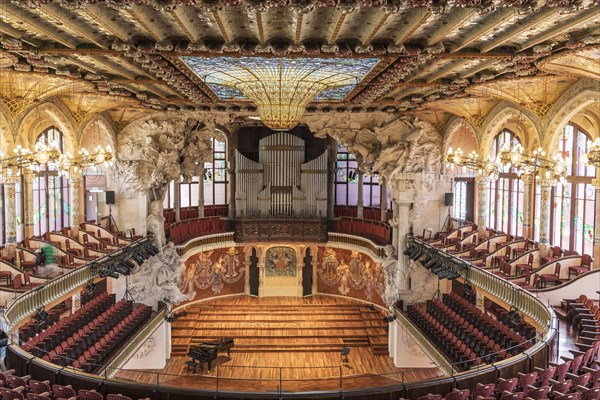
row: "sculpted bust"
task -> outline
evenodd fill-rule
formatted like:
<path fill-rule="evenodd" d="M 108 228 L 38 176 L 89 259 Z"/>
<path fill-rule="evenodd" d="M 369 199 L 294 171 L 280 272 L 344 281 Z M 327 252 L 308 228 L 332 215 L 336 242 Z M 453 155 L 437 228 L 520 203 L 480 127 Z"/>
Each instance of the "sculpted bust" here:
<path fill-rule="evenodd" d="M 150 203 L 150 213 L 147 218 L 147 231 L 154 234 L 155 239 L 155 243 L 158 248 L 161 252 L 165 244 L 166 240 L 164 228 L 164 220 L 162 203 L 158 200 L 155 200 Z"/>

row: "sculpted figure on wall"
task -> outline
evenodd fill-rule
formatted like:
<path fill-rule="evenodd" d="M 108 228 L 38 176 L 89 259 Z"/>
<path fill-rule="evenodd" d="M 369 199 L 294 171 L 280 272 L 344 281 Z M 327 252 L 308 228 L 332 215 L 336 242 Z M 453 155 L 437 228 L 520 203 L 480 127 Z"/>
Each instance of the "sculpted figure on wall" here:
<path fill-rule="evenodd" d="M 143 303 L 157 309 L 159 300 L 171 305 L 176 305 L 185 300 L 191 298 L 191 292 L 186 295 L 182 294 L 183 284 L 183 273 L 184 267 L 180 260 L 173 243 L 170 243 L 162 248 L 162 252 L 146 260 L 142 265 L 135 268 L 132 274 L 129 278 L 129 291 L 134 301 Z"/>
<path fill-rule="evenodd" d="M 400 275 L 398 272 L 398 260 L 396 255 L 394 246 L 386 244 L 385 249 L 386 258 L 381 265 L 385 272 L 385 290 L 382 299 L 389 307 L 393 307 L 394 303 L 399 299 L 399 287 L 397 281 Z"/>
<path fill-rule="evenodd" d="M 316 136 L 321 137 L 330 136 L 346 146 L 352 151 L 361 155 L 363 160 L 362 170 L 368 173 L 378 173 L 390 180 L 396 175 L 402 173 L 429 172 L 440 175 L 442 158 L 441 149 L 442 141 L 440 136 L 432 125 L 415 117 L 405 116 L 400 117 L 375 115 L 370 118 L 360 114 L 356 115 L 340 114 L 338 115 L 325 115 L 305 117 L 305 121 Z"/>
<path fill-rule="evenodd" d="M 147 231 L 153 234 L 154 243 L 161 253 L 166 242 L 166 238 L 165 235 L 164 224 L 163 207 L 162 202 L 158 200 L 155 200 L 150 203 L 150 213 L 147 218 Z"/>

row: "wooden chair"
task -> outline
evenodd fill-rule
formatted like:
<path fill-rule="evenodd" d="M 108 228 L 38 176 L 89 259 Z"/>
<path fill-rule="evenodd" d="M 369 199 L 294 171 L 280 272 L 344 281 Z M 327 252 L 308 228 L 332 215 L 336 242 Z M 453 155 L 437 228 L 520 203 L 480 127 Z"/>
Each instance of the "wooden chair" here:
<path fill-rule="evenodd" d="M 35 275 L 36 265 L 36 261 L 34 260 L 29 260 L 29 261 L 25 259 L 24 251 L 21 248 L 19 251 L 19 257 L 20 269 L 23 271 L 31 270 Z"/>
<path fill-rule="evenodd" d="M 590 271 L 591 267 L 592 259 L 590 255 L 585 253 L 582 257 L 581 261 L 581 265 L 577 266 L 570 266 L 568 269 L 568 277 L 570 280 L 572 275 L 577 276 Z"/>
<path fill-rule="evenodd" d="M 542 274 L 540 278 L 542 287 L 543 286 L 544 288 L 548 282 L 553 282 L 555 286 L 556 285 L 560 284 L 560 273 L 561 265 L 560 263 L 556 263 L 554 273 L 552 274 Z"/>
<path fill-rule="evenodd" d="M 520 275 L 528 271 L 532 271 L 533 265 L 534 256 L 533 254 L 529 254 L 527 263 L 520 263 L 516 265 L 516 269 L 517 275 Z"/>

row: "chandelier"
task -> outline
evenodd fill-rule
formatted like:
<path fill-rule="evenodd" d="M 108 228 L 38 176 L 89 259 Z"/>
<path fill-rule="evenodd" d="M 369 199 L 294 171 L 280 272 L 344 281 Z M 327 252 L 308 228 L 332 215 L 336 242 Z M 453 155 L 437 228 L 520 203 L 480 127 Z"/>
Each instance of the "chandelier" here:
<path fill-rule="evenodd" d="M 592 143 L 588 152 L 586 155 L 586 163 L 590 165 L 597 167 L 595 168 L 600 168 L 600 138 L 598 138 Z"/>
<path fill-rule="evenodd" d="M 268 127 L 277 131 L 286 131 L 296 126 L 301 119 L 308 104 L 313 101 L 342 101 L 380 59 L 374 58 L 341 59 L 309 58 L 223 57 L 210 58 L 191 56 L 186 56 L 181 58 L 205 84 L 223 101 L 250 100 L 255 104 L 261 121 Z"/>
<path fill-rule="evenodd" d="M 57 147 L 44 144 L 37 144 L 34 152 L 17 144 L 14 150 L 14 155 L 10 156 L 0 153 L 0 182 L 6 182 L 28 173 L 37 174 L 43 171 L 55 171 L 58 175 L 67 177 L 79 174 L 86 168 L 98 165 L 103 163 L 112 164 L 113 154 L 109 145 L 105 148 L 98 146 L 92 153 L 82 148 L 75 157 L 69 153 L 63 154 Z"/>
<path fill-rule="evenodd" d="M 564 158 L 562 154 L 558 154 L 551 158 L 547 157 L 546 152 L 539 148 L 535 150 L 531 153 L 527 153 L 519 143 L 511 147 L 507 145 L 503 146 L 495 158 L 488 157 L 486 161 L 479 159 L 479 155 L 474 151 L 466 157 L 460 148 L 455 151 L 450 148 L 447 155 L 446 161 L 452 168 L 459 166 L 468 169 L 476 170 L 479 176 L 486 177 L 493 180 L 497 180 L 502 172 L 508 172 L 512 170 L 519 176 L 533 176 L 551 181 L 556 184 L 558 182 L 565 184 L 568 171 L 568 159 Z M 598 147 L 600 150 L 600 142 Z"/>

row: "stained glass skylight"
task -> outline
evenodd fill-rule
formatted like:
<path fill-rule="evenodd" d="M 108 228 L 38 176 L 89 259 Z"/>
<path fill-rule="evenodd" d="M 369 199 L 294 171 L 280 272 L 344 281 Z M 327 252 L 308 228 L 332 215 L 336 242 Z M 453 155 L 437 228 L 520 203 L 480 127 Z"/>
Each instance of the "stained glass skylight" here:
<path fill-rule="evenodd" d="M 252 57 L 207 57 L 185 56 L 181 59 L 223 100 L 249 100 L 247 96 L 239 89 L 240 85 L 249 80 L 256 80 L 256 71 L 261 69 L 278 70 L 282 65 L 282 72 L 284 76 L 292 71 L 294 75 L 309 79 L 315 76 L 317 80 L 329 79 L 333 74 L 336 78 L 329 81 L 327 87 L 316 96 L 315 100 L 342 100 L 364 77 L 379 60 L 375 58 L 336 59 L 332 58 L 274 58 Z"/>
<path fill-rule="evenodd" d="M 288 130 L 297 125 L 304 113 L 306 107 L 312 100 L 341 100 L 358 84 L 377 62 L 377 58 L 351 59 L 287 58 L 233 57 L 197 57 L 185 56 L 183 60 L 222 100 L 235 100 L 250 99 L 256 104 L 260 118 L 265 125 L 275 130 Z"/>

